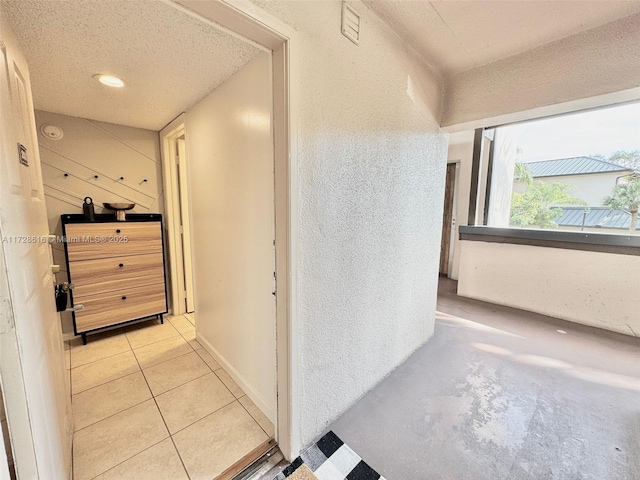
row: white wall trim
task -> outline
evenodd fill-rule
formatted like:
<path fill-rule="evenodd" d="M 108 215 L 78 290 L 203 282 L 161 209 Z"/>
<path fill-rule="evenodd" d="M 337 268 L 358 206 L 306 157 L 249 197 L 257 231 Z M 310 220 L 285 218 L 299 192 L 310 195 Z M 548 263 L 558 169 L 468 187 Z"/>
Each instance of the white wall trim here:
<path fill-rule="evenodd" d="M 189 13 L 207 21 L 212 22 L 272 52 L 273 78 L 273 99 L 276 229 L 276 270 L 277 274 L 276 317 L 277 356 L 276 439 L 286 459 L 294 459 L 301 451 L 301 425 L 299 408 L 301 395 L 299 382 L 300 358 L 297 318 L 298 300 L 298 212 L 297 123 L 299 107 L 299 60 L 297 48 L 297 31 L 247 0 L 177 0 L 173 2 L 164 1 L 173 5 L 180 4 Z"/>
<path fill-rule="evenodd" d="M 171 297 L 170 302 L 170 310 L 173 315 L 185 314 L 184 295 L 180 290 L 180 282 L 175 280 L 183 277 L 184 264 L 181 244 L 182 240 L 178 220 L 180 216 L 180 205 L 178 180 L 175 167 L 175 155 L 177 138 L 184 134 L 185 113 L 182 113 L 161 130 L 159 134 L 161 146 L 162 170 L 165 208 L 165 225 L 168 255 L 167 261 L 169 270 L 169 277 Z"/>
<path fill-rule="evenodd" d="M 267 400 L 262 397 L 251 385 L 226 359 L 211 343 L 202 336 L 197 333 L 196 339 L 203 347 L 221 366 L 238 385 L 243 391 L 254 403 L 269 419 L 275 426 L 275 413 Z"/>
<path fill-rule="evenodd" d="M 487 128 L 539 119 L 584 111 L 633 102 L 640 100 L 640 87 L 611 93 L 543 106 L 521 111 L 494 116 L 451 125 L 446 125 L 442 127 L 443 131 L 453 133 L 480 128 Z"/>

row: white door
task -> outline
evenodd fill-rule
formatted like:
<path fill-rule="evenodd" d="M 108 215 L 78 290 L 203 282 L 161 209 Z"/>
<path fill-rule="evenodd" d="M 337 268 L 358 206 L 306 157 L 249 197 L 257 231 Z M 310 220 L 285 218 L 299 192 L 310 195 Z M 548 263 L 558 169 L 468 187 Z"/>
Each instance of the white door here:
<path fill-rule="evenodd" d="M 0 257 L 0 300 L 1 304 L 0 345 L 0 371 L 11 441 L 18 478 L 23 479 L 62 480 L 70 478 L 72 429 L 70 405 L 59 316 L 56 312 L 53 293 L 52 254 L 47 240 L 48 230 L 28 70 L 26 62 L 6 21 L 0 18 L 0 192 L 0 233 L 2 237 Z"/>
<path fill-rule="evenodd" d="M 177 140 L 178 170 L 178 184 L 180 192 L 180 211 L 182 235 L 181 237 L 183 266 L 185 301 L 186 313 L 193 313 L 195 308 L 193 289 L 193 275 L 191 246 L 190 213 L 187 178 L 186 155 L 186 150 L 184 137 Z"/>

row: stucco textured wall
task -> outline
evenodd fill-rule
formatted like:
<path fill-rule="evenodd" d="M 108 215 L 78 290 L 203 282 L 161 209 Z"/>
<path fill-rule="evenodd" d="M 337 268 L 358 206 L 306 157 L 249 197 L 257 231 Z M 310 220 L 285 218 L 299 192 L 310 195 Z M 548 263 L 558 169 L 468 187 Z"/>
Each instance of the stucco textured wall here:
<path fill-rule="evenodd" d="M 442 126 L 449 126 L 527 110 L 640 87 L 640 13 L 534 49 L 527 52 L 446 78 Z"/>
<path fill-rule="evenodd" d="M 309 444 L 330 423 L 393 370 L 433 334 L 447 143 L 448 135 L 439 133 L 437 115 L 440 103 L 440 78 L 427 71 L 392 31 L 359 2 L 350 2 L 362 16 L 361 41 L 357 47 L 340 33 L 341 5 L 339 1 L 256 1 L 258 5 L 298 30 L 301 61 L 301 109 L 299 113 L 300 264 L 298 292 L 299 296 L 300 374 L 301 393 L 299 434 L 303 444 Z"/>
<path fill-rule="evenodd" d="M 640 257 L 593 252 L 507 244 L 461 241 L 461 262 L 458 290 L 459 295 L 539 313 L 579 323 L 630 335 L 640 336 L 640 315 L 632 299 L 636 297 Z"/>

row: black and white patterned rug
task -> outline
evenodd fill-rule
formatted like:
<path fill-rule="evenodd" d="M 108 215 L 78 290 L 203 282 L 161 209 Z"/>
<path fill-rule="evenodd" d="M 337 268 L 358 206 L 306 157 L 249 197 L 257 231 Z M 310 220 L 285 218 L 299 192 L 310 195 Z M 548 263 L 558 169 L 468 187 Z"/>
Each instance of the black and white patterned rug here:
<path fill-rule="evenodd" d="M 386 480 L 360 458 L 355 452 L 331 431 L 325 435 L 314 445 L 297 458 L 277 476 L 273 480 L 283 480 L 287 478 L 297 478 L 302 469 L 308 471 L 304 466 L 308 468 L 318 480 Z M 309 478 L 304 475 L 298 478 Z"/>

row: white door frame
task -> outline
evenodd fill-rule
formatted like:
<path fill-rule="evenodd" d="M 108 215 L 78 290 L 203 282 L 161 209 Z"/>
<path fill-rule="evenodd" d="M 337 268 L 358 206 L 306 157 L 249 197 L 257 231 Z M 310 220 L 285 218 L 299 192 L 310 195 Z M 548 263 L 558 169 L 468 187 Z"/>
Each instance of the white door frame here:
<path fill-rule="evenodd" d="M 193 313 L 195 308 L 193 266 L 192 260 L 191 237 L 190 194 L 189 196 L 187 164 L 186 145 L 184 136 L 176 140 L 177 159 L 178 163 L 177 169 L 179 173 L 180 195 L 180 204 L 182 224 L 182 251 L 183 260 L 182 265 L 184 272 L 184 279 L 185 313 Z"/>
<path fill-rule="evenodd" d="M 298 225 L 297 144 L 297 117 L 299 109 L 299 65 L 297 31 L 247 0 L 164 0 L 167 4 L 175 6 L 192 15 L 221 27 L 229 33 L 254 43 L 272 52 L 273 80 L 273 112 L 275 187 L 276 274 L 278 279 L 276 296 L 277 402 L 276 439 L 286 459 L 292 459 L 299 454 L 301 446 L 299 401 L 300 397 L 299 374 L 299 363 L 300 355 L 297 316 Z"/>
<path fill-rule="evenodd" d="M 458 206 L 459 181 L 461 161 L 459 160 L 447 161 L 447 165 L 451 164 L 455 164 L 454 186 L 453 199 L 453 203 L 452 207 L 453 211 L 452 216 L 452 223 L 449 227 L 451 230 L 451 237 L 449 249 L 449 260 L 447 270 L 447 278 L 452 278 L 455 249 L 458 239 L 457 240 L 458 222 L 458 214 L 457 210 Z"/>
<path fill-rule="evenodd" d="M 171 310 L 172 315 L 178 315 L 186 312 L 185 298 L 190 295 L 193 302 L 193 274 L 191 268 L 187 268 L 191 262 L 190 247 L 191 243 L 190 230 L 190 215 L 184 215 L 184 211 L 189 211 L 188 196 L 180 185 L 176 172 L 179 167 L 184 170 L 185 166 L 178 167 L 176 159 L 178 139 L 185 134 L 184 112 L 160 131 L 165 213 L 165 227 L 167 236 L 168 256 L 168 264 L 170 272 Z M 179 175 L 183 187 L 187 180 L 186 175 Z M 181 278 L 185 278 L 187 285 L 182 286 Z M 183 252 L 183 248 L 187 248 L 188 252 Z M 180 226 L 179 218 L 183 218 Z"/>

